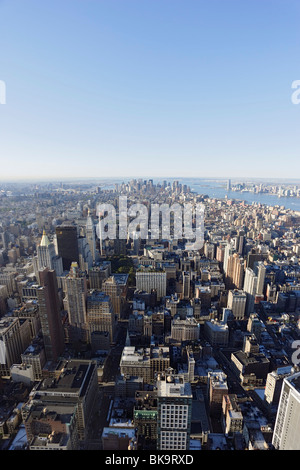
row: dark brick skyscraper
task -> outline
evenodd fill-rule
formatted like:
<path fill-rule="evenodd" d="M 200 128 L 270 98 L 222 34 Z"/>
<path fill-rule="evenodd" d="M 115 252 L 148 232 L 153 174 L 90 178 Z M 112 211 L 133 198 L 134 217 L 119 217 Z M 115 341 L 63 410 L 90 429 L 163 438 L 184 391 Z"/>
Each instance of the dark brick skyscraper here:
<path fill-rule="evenodd" d="M 57 227 L 56 228 L 56 233 L 57 243 L 58 255 L 62 257 L 63 267 L 64 271 L 69 271 L 71 266 L 71 262 L 75 262 L 79 263 L 79 255 L 78 240 L 77 227 L 74 225 L 62 225 Z"/>
<path fill-rule="evenodd" d="M 40 317 L 45 349 L 46 357 L 47 361 L 56 361 L 64 349 L 64 338 L 63 329 L 60 312 L 61 312 L 60 304 L 58 294 L 58 289 L 56 275 L 55 271 L 48 268 L 43 269 L 45 270 L 39 272 L 41 286 L 37 291 Z"/>

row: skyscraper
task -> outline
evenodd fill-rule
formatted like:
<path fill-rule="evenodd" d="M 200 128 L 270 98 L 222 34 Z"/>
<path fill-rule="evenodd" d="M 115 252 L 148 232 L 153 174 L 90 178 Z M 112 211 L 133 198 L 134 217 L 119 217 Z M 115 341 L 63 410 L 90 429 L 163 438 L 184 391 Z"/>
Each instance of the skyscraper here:
<path fill-rule="evenodd" d="M 284 366 L 272 371 L 268 373 L 267 377 L 264 397 L 264 401 L 272 412 L 276 406 L 276 412 L 278 411 L 278 407 L 284 378 L 293 375 L 293 369 L 291 365 L 287 365 L 289 366 Z"/>
<path fill-rule="evenodd" d="M 63 271 L 63 267 L 62 258 L 56 254 L 54 243 L 50 242 L 50 241 L 44 229 L 42 238 L 40 243 L 37 247 L 37 262 L 38 270 L 41 271 L 45 268 L 49 268 L 51 270 L 55 270 L 57 276 L 61 275 Z"/>
<path fill-rule="evenodd" d="M 243 258 L 238 255 L 238 253 L 234 253 L 228 257 L 226 270 L 225 275 L 225 284 L 228 289 L 235 288 L 240 289 L 243 287 L 244 273 L 244 263 Z"/>
<path fill-rule="evenodd" d="M 104 292 L 94 291 L 90 291 L 87 296 L 87 321 L 89 325 L 89 330 L 91 334 L 94 332 L 108 332 L 109 338 L 110 343 L 114 342 L 116 330 L 116 320 L 112 302 L 110 296 L 105 294 Z"/>
<path fill-rule="evenodd" d="M 80 340 L 87 341 L 88 339 L 87 310 L 86 312 L 87 285 L 87 281 L 85 273 L 81 272 L 76 262 L 72 262 L 70 271 L 65 280 L 65 285 L 66 295 L 64 300 L 68 316 L 70 327 L 70 335 L 73 340 Z"/>
<path fill-rule="evenodd" d="M 224 273 L 228 272 L 227 271 L 227 267 L 229 259 L 229 257 L 233 255 L 236 251 L 232 245 L 228 242 L 225 246 L 224 254 L 223 267 Z"/>
<path fill-rule="evenodd" d="M 54 270 L 49 270 L 49 268 L 45 268 L 44 270 L 39 272 L 40 282 L 41 286 L 37 290 L 37 295 L 39 308 L 39 312 L 43 336 L 46 359 L 49 361 L 56 361 L 64 349 L 64 338 L 62 322 L 60 314 L 61 310 L 59 301 L 56 274 Z"/>
<path fill-rule="evenodd" d="M 227 308 L 231 310 L 235 319 L 243 319 L 245 314 L 246 305 L 246 301 L 247 299 L 246 294 L 243 290 L 239 290 L 235 289 L 236 290 L 230 290 L 228 293 L 228 299 Z"/>
<path fill-rule="evenodd" d="M 56 227 L 57 247 L 58 251 L 58 255 L 62 257 L 63 267 L 64 270 L 70 270 L 71 264 L 73 262 L 79 263 L 79 255 L 78 238 L 77 227 L 74 225 L 61 225 Z"/>
<path fill-rule="evenodd" d="M 184 381 L 183 375 L 176 375 L 171 372 L 170 374 L 159 375 L 156 383 L 157 387 L 158 411 L 157 434 L 158 435 L 157 446 L 157 450 L 188 450 L 190 441 L 191 416 L 192 398 L 191 384 Z"/>
<path fill-rule="evenodd" d="M 280 398 L 274 430 L 272 443 L 277 450 L 300 450 L 300 438 L 299 440 L 300 432 L 300 371 L 288 377 L 284 378 Z"/>
<path fill-rule="evenodd" d="M 252 269 L 248 267 L 245 272 L 244 287 L 244 291 L 246 292 L 247 296 L 246 311 L 246 315 L 249 315 L 254 312 L 255 294 L 256 296 L 257 288 L 257 282 L 258 278 L 257 277 Z"/>
<path fill-rule="evenodd" d="M 257 288 L 256 293 L 259 295 L 263 295 L 264 291 L 264 284 L 265 280 L 266 268 L 263 262 L 261 260 L 257 265 L 257 278 L 258 276 L 257 284 Z"/>
<path fill-rule="evenodd" d="M 96 232 L 94 223 L 92 218 L 90 214 L 90 210 L 89 209 L 88 214 L 86 226 L 86 238 L 89 245 L 93 261 L 94 262 L 98 260 L 98 258 L 96 248 Z"/>
<path fill-rule="evenodd" d="M 144 269 L 146 270 L 141 270 L 136 272 L 136 287 L 138 290 L 145 291 L 149 293 L 154 289 L 156 290 L 157 294 L 157 300 L 161 300 L 162 297 L 166 296 L 166 271 L 160 271 L 150 270 Z"/>

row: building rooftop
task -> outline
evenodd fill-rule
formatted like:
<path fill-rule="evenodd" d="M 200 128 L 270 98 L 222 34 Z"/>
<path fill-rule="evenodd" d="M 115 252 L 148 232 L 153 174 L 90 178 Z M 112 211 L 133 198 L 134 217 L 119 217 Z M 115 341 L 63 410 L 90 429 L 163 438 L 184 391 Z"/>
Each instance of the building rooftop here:
<path fill-rule="evenodd" d="M 183 376 L 179 375 L 167 375 L 161 376 L 159 373 L 157 383 L 157 393 L 158 397 L 179 397 L 184 398 L 182 397 L 192 398 L 192 394 L 191 387 L 190 383 L 185 382 Z"/>
<path fill-rule="evenodd" d="M 46 395 L 55 393 L 60 394 L 80 394 L 83 387 L 90 371 L 90 362 L 85 362 L 70 360 L 65 366 L 57 379 L 51 378 L 46 378 L 38 385 L 37 390 L 38 393 L 41 393 Z"/>
<path fill-rule="evenodd" d="M 112 436 L 116 436 L 120 438 L 127 438 L 131 439 L 135 437 L 135 429 L 133 428 L 128 428 L 120 427 L 122 428 L 114 427 L 104 427 L 103 430 L 102 434 L 102 438 L 106 438 Z"/>
<path fill-rule="evenodd" d="M 8 316 L 6 317 L 2 317 L 0 320 L 0 335 L 6 331 L 11 325 L 19 320 L 17 317 Z"/>
<path fill-rule="evenodd" d="M 227 382 L 227 378 L 226 374 L 222 371 L 209 371 L 208 374 L 209 379 L 211 384 L 213 388 L 222 388 L 227 389 L 228 387 Z"/>
<path fill-rule="evenodd" d="M 300 393 L 300 372 L 296 373 L 291 376 L 284 379 L 291 384 L 298 393 Z"/>
<path fill-rule="evenodd" d="M 42 237 L 40 244 L 40 246 L 49 246 L 51 242 L 50 241 L 44 229 Z"/>

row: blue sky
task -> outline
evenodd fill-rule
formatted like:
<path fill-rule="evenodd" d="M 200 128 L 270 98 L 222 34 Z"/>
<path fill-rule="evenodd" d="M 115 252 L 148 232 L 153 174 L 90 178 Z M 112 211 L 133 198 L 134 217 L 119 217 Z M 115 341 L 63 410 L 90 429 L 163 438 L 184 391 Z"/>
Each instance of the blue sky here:
<path fill-rule="evenodd" d="M 300 178 L 300 106 L 291 102 L 292 82 L 300 79 L 300 0 L 0 0 L 0 79 L 6 84 L 6 104 L 0 104 L 0 180 L 32 177 L 43 178 L 127 176 L 158 177 L 265 177 Z"/>

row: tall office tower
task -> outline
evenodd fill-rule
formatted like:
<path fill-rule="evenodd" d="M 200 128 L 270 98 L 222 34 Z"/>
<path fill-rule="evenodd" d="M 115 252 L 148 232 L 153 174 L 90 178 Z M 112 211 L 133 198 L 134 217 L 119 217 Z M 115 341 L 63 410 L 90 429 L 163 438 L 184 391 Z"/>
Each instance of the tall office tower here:
<path fill-rule="evenodd" d="M 293 367 L 290 365 L 287 366 L 278 368 L 278 369 L 268 373 L 266 381 L 264 400 L 271 412 L 275 409 L 277 413 L 281 392 L 282 386 L 284 378 L 291 376 L 294 372 Z"/>
<path fill-rule="evenodd" d="M 262 321 L 260 320 L 257 314 L 251 314 L 248 320 L 247 327 L 247 331 L 253 334 L 254 334 L 257 339 L 258 342 L 260 342 L 263 325 Z"/>
<path fill-rule="evenodd" d="M 264 293 L 264 284 L 265 280 L 266 268 L 263 262 L 261 260 L 257 265 L 257 276 L 258 280 L 257 281 L 257 288 L 256 293 L 259 295 L 263 295 Z"/>
<path fill-rule="evenodd" d="M 242 257 L 240 257 L 236 252 L 233 256 L 233 265 L 232 282 L 233 286 L 237 289 L 242 289 L 243 285 L 244 277 L 244 261 Z"/>
<path fill-rule="evenodd" d="M 41 271 L 45 268 L 49 268 L 51 270 L 55 270 L 57 276 L 61 276 L 63 272 L 63 267 L 62 258 L 56 254 L 54 243 L 50 242 L 50 241 L 44 229 L 42 238 L 40 243 L 37 247 L 37 265 L 38 271 Z"/>
<path fill-rule="evenodd" d="M 233 248 L 231 244 L 231 243 L 228 242 L 225 247 L 224 254 L 223 269 L 225 274 L 227 271 L 227 266 L 230 255 L 231 257 L 235 252 L 234 246 Z"/>
<path fill-rule="evenodd" d="M 188 450 L 190 443 L 191 416 L 192 400 L 192 392 L 190 383 L 185 382 L 183 375 L 168 374 L 158 375 L 156 384 L 157 388 L 158 413 L 157 424 L 157 450 Z"/>
<path fill-rule="evenodd" d="M 245 292 L 241 290 L 230 290 L 228 293 L 228 297 L 227 308 L 231 310 L 235 319 L 239 320 L 244 318 L 246 306 L 247 297 Z"/>
<path fill-rule="evenodd" d="M 65 293 L 66 295 L 64 301 L 68 315 L 70 327 L 70 335 L 73 340 L 78 340 L 87 341 L 89 340 L 87 320 L 86 309 L 87 285 L 86 275 L 79 270 L 78 263 L 73 262 L 69 273 L 65 279 Z"/>
<path fill-rule="evenodd" d="M 93 258 L 90 250 L 90 246 L 86 237 L 78 237 L 78 241 L 79 261 L 79 265 L 81 270 L 84 271 L 88 271 L 93 265 Z"/>
<path fill-rule="evenodd" d="M 231 289 L 234 288 L 233 278 L 234 274 L 235 264 L 235 260 L 234 255 L 229 255 L 227 260 L 226 261 L 225 281 L 225 285 L 227 289 Z"/>
<path fill-rule="evenodd" d="M 239 255 L 244 255 L 245 241 L 245 237 L 244 232 L 240 232 L 238 236 L 237 250 Z"/>
<path fill-rule="evenodd" d="M 99 257 L 96 248 L 96 232 L 95 225 L 92 218 L 90 214 L 90 210 L 89 209 L 88 214 L 86 226 L 86 238 L 90 248 L 90 250 L 92 257 L 93 262 L 97 261 Z"/>
<path fill-rule="evenodd" d="M 46 356 L 47 361 L 56 361 L 62 353 L 64 349 L 64 337 L 61 313 L 56 274 L 54 270 L 49 270 L 49 268 L 45 268 L 44 270 L 39 272 L 40 286 L 37 290 L 37 296 L 39 308 L 39 312 Z"/>
<path fill-rule="evenodd" d="M 190 295 L 190 274 L 187 272 L 183 272 L 182 274 L 183 290 L 182 295 L 183 299 L 189 299 Z"/>
<path fill-rule="evenodd" d="M 138 290 L 145 291 L 149 293 L 153 290 L 156 290 L 157 294 L 157 300 L 161 301 L 161 298 L 166 296 L 166 271 L 151 271 L 143 270 L 136 272 L 136 287 Z"/>
<path fill-rule="evenodd" d="M 20 363 L 20 358 L 23 351 L 24 345 L 22 341 L 20 318 L 16 317 L 6 316 L 0 319 L 0 376 L 10 376 L 10 367 L 16 363 Z"/>
<path fill-rule="evenodd" d="M 77 227 L 74 225 L 61 225 L 56 228 L 56 235 L 57 243 L 58 255 L 62 257 L 63 267 L 64 270 L 69 271 L 71 267 L 71 263 L 75 262 L 79 263 L 79 255 L 78 238 Z"/>
<path fill-rule="evenodd" d="M 231 181 L 232 180 L 228 179 L 227 184 L 227 191 L 230 191 L 231 189 Z"/>
<path fill-rule="evenodd" d="M 299 420 L 300 412 L 300 371 L 288 377 L 284 378 L 280 398 L 273 435 L 272 443 L 276 450 L 300 450 L 300 418 Z"/>
<path fill-rule="evenodd" d="M 95 332 L 108 332 L 110 344 L 114 341 L 116 330 L 116 321 L 112 303 L 110 297 L 103 292 L 95 291 L 90 291 L 87 296 L 87 321 L 89 325 L 89 330 L 91 335 Z"/>
<path fill-rule="evenodd" d="M 102 283 L 102 289 L 106 294 L 110 296 L 115 314 L 117 315 L 118 319 L 120 319 L 126 299 L 128 286 L 128 274 L 113 274 Z"/>
<path fill-rule="evenodd" d="M 217 246 L 216 251 L 216 260 L 220 262 L 221 263 L 225 262 L 224 261 L 225 246 L 224 243 L 221 243 Z"/>
<path fill-rule="evenodd" d="M 256 296 L 257 288 L 257 281 L 258 279 L 254 272 L 251 268 L 246 268 L 245 273 L 244 286 L 243 290 L 246 292 L 247 296 L 246 311 L 246 315 L 249 315 L 254 312 L 255 294 Z"/>

